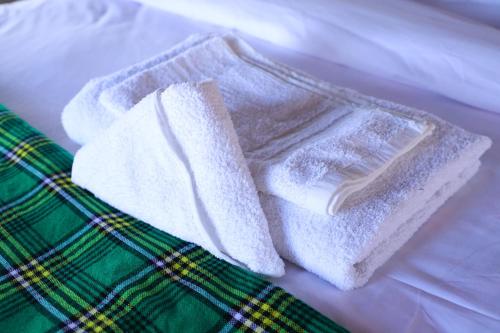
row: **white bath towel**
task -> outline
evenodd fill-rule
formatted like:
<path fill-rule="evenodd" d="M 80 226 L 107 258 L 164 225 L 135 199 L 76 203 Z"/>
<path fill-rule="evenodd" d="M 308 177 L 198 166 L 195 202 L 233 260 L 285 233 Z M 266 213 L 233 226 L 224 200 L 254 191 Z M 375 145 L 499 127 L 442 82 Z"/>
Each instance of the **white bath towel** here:
<path fill-rule="evenodd" d="M 407 119 L 406 125 L 420 126 L 420 134 L 415 141 L 409 141 L 398 158 L 383 165 L 384 172 L 361 191 L 354 193 L 339 207 L 335 216 L 316 214 L 293 203 L 271 194 L 264 194 L 261 201 L 268 216 L 272 236 L 279 253 L 284 257 L 313 272 L 343 289 L 350 289 L 364 284 L 375 270 L 395 252 L 415 231 L 470 175 L 480 156 L 491 144 L 489 139 L 462 130 L 426 113 L 368 97 L 351 90 L 334 86 L 265 59 L 239 40 L 231 37 L 220 38 L 211 37 L 198 42 L 167 62 L 161 62 L 154 66 L 141 65 L 144 70 L 101 91 L 99 98 L 101 104 L 122 114 L 142 96 L 171 80 L 184 80 L 187 76 L 202 79 L 209 75 L 217 79 L 253 175 L 259 184 L 265 183 L 259 170 L 271 170 L 273 158 L 285 150 L 301 152 L 305 143 L 317 143 L 319 147 L 330 127 L 341 125 L 343 119 L 353 121 L 364 112 L 387 112 L 399 116 L 393 119 Z M 90 138 L 94 129 L 89 128 L 85 130 Z M 289 181 L 294 179 L 295 174 L 289 173 Z M 307 183 L 307 177 L 300 179 Z"/>
<path fill-rule="evenodd" d="M 410 150 L 432 131 L 432 124 L 398 115 L 385 109 L 356 104 L 343 98 L 342 94 L 328 91 L 319 85 L 304 81 L 289 70 L 285 71 L 259 55 L 239 39 L 232 37 L 193 37 L 186 42 L 191 46 L 176 47 L 183 51 L 170 58 L 162 55 L 163 61 L 149 60 L 142 65 L 143 70 L 123 80 L 116 80 L 113 85 L 105 84 L 101 94 L 85 94 L 94 100 L 96 95 L 110 116 L 124 113 L 148 93 L 175 82 L 213 78 L 217 79 L 241 141 L 242 147 L 259 190 L 274 195 L 321 214 L 334 214 L 346 198 L 365 187 L 399 157 Z M 78 106 L 72 101 L 65 112 L 67 121 Z M 113 81 L 124 76 L 116 74 L 102 81 Z"/>
<path fill-rule="evenodd" d="M 72 173 L 72 180 L 115 207 L 156 227 L 188 241 L 197 243 L 218 257 L 240 264 L 255 272 L 271 276 L 280 276 L 284 274 L 284 264 L 274 249 L 268 228 L 268 224 L 259 202 L 256 190 L 231 121 L 215 83 L 210 81 L 197 84 L 184 83 L 171 86 L 164 91 L 158 90 L 150 94 L 125 115 L 92 141 L 79 150 L 75 156 Z"/>
<path fill-rule="evenodd" d="M 260 199 L 269 222 L 272 237 L 280 255 L 331 282 L 341 289 L 347 290 L 361 286 L 366 283 L 373 273 L 401 247 L 428 218 L 476 172 L 479 165 L 479 157 L 491 146 L 491 140 L 485 137 L 469 133 L 444 121 L 425 113 L 391 103 L 365 97 L 374 103 L 403 112 L 413 117 L 420 117 L 434 123 L 436 127 L 431 136 L 402 158 L 362 191 L 348 199 L 334 217 L 315 214 L 274 196 L 263 195 Z"/>

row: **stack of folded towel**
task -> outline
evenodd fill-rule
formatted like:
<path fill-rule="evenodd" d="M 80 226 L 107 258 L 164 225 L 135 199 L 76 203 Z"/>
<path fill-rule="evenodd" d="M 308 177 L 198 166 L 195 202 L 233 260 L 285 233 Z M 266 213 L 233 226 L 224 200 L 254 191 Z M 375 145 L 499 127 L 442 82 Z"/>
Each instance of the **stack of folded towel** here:
<path fill-rule="evenodd" d="M 192 37 L 164 54 L 113 74 L 90 81 L 63 111 L 63 124 L 71 139 L 85 145 L 76 155 L 73 170 L 73 180 L 116 207 L 170 233 L 201 245 L 219 257 L 261 273 L 276 276 L 283 274 L 283 265 L 274 249 L 283 257 L 315 273 L 343 289 L 350 289 L 363 285 L 378 267 L 409 239 L 419 226 L 475 173 L 480 165 L 479 158 L 491 144 L 489 138 L 469 133 L 427 113 L 376 99 L 320 81 L 264 58 L 241 40 L 232 36 L 203 35 Z"/>

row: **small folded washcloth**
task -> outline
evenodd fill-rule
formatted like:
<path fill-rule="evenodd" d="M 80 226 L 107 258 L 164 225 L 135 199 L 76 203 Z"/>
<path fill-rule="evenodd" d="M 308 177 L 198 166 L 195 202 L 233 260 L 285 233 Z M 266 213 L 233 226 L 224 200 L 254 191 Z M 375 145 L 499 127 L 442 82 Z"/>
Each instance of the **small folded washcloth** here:
<path fill-rule="evenodd" d="M 170 86 L 164 92 L 157 90 L 150 94 L 96 138 L 79 150 L 75 156 L 72 173 L 72 180 L 115 207 L 156 227 L 183 239 L 200 245 L 218 257 L 243 266 L 255 272 L 270 276 L 280 276 L 284 274 L 284 264 L 274 249 L 268 228 L 268 223 L 260 205 L 258 196 L 231 121 L 215 83 L 210 81 L 197 84 L 184 83 Z"/>
<path fill-rule="evenodd" d="M 325 130 L 289 149 L 285 149 L 269 159 L 249 159 L 257 187 L 266 190 L 265 192 L 287 200 L 316 213 L 334 215 L 348 197 L 367 186 L 396 160 L 411 150 L 433 131 L 434 125 L 412 119 L 375 108 L 358 108 L 347 114 Z"/>
<path fill-rule="evenodd" d="M 386 110 L 348 102 L 340 96 L 325 93 L 325 89 L 302 82 L 287 71 L 277 71 L 275 65 L 252 50 L 246 43 L 234 37 L 203 36 L 190 38 L 186 43 L 191 46 L 178 46 L 167 54 L 173 56 L 160 55 L 157 60 L 150 60 L 121 72 L 133 73 L 127 78 L 118 73 L 89 83 L 65 109 L 63 119 L 67 130 L 71 137 L 91 137 L 90 133 L 85 135 L 73 134 L 82 132 L 82 125 L 76 126 L 76 122 L 80 122 L 83 114 L 90 116 L 92 111 L 82 107 L 82 100 L 90 99 L 89 105 L 100 104 L 95 112 L 107 112 L 110 117 L 123 114 L 150 92 L 177 82 L 214 78 L 218 81 L 224 100 L 233 120 L 257 187 L 260 191 L 280 197 L 304 208 L 323 214 L 335 214 L 346 198 L 367 186 L 398 158 L 413 148 L 432 132 L 432 124 L 402 116 Z M 98 132 L 105 122 L 95 125 L 89 132 Z M 141 72 L 135 67 L 143 67 Z"/>

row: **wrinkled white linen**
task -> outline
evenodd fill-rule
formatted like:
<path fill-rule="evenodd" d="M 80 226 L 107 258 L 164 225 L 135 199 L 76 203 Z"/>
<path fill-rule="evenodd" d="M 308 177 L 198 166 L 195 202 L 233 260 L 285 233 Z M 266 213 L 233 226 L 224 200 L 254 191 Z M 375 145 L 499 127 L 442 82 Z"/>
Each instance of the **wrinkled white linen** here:
<path fill-rule="evenodd" d="M 455 14 L 486 24 L 499 28 L 500 28 L 500 0 L 413 0 L 454 14 Z"/>
<path fill-rule="evenodd" d="M 500 231 L 498 199 L 500 195 L 500 117 L 421 90 L 414 89 L 292 51 L 246 36 L 247 40 L 259 51 L 272 58 L 308 72 L 315 76 L 339 85 L 355 88 L 367 94 L 427 110 L 468 130 L 493 138 L 493 146 L 485 155 L 481 169 L 471 182 L 442 207 L 389 262 L 377 272 L 365 287 L 349 292 L 342 292 L 328 283 L 293 265 L 287 265 L 287 275 L 273 281 L 353 332 L 500 332 L 500 290 L 499 285 Z M 65 134 L 60 123 L 60 114 L 63 108 L 90 78 L 107 74 L 156 54 L 195 33 L 213 31 L 213 26 L 149 8 L 124 0 L 37 1 L 27 0 L 15 5 L 0 5 L 0 41 L 4 52 L 0 52 L 0 101 L 64 147 L 73 152 L 78 148 Z"/>
<path fill-rule="evenodd" d="M 492 111 L 500 112 L 500 79 L 500 32 L 490 27 L 457 17 L 411 1 L 391 0 L 378 1 L 368 0 L 314 0 L 310 1 L 264 0 L 202 0 L 182 1 L 138 0 L 170 12 L 230 28 L 234 28 L 249 34 L 288 48 L 421 88 L 437 92 L 456 100 Z"/>

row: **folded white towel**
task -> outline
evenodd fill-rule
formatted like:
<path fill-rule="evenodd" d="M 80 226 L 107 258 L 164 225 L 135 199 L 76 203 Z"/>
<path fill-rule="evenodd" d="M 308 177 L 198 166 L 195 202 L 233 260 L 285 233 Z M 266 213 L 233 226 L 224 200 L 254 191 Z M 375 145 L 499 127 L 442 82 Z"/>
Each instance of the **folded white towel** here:
<path fill-rule="evenodd" d="M 188 241 L 199 244 L 218 257 L 241 264 L 253 271 L 271 276 L 280 276 L 284 274 L 284 264 L 274 249 L 268 228 L 268 224 L 259 202 L 256 190 L 231 121 L 215 83 L 206 82 L 198 84 L 185 83 L 171 86 L 164 91 L 158 90 L 150 94 L 119 120 L 92 141 L 79 150 L 75 156 L 72 173 L 72 180 L 115 207 L 156 227 Z"/>
<path fill-rule="evenodd" d="M 348 199 L 335 216 L 318 215 L 274 196 L 264 195 L 260 199 L 269 222 L 274 243 L 280 255 L 331 282 L 341 289 L 347 290 L 361 286 L 366 283 L 375 270 L 393 255 L 436 210 L 476 172 L 479 164 L 479 157 L 491 146 L 491 140 L 485 137 L 469 133 L 446 122 L 423 112 L 400 106 L 392 103 L 364 97 L 383 107 L 390 108 L 403 112 L 413 117 L 420 117 L 434 123 L 436 127 L 431 136 L 402 158 L 362 191 Z"/>
<path fill-rule="evenodd" d="M 376 269 L 396 251 L 415 231 L 465 180 L 491 142 L 487 138 L 471 134 L 426 113 L 368 97 L 353 91 L 322 82 L 265 59 L 240 40 L 230 37 L 211 37 L 185 47 L 183 52 L 169 60 L 152 66 L 142 63 L 143 71 L 102 90 L 98 97 L 101 104 L 122 114 L 144 95 L 160 86 L 188 78 L 202 79 L 206 77 L 216 77 L 236 130 L 242 149 L 261 191 L 266 192 L 261 200 L 268 217 L 272 236 L 279 254 L 344 289 L 350 289 L 364 284 Z M 402 146 L 370 172 L 372 183 L 345 199 L 334 216 L 316 214 L 290 201 L 301 201 L 299 194 L 288 200 L 269 194 L 264 171 L 273 170 L 273 162 L 280 166 L 280 153 L 284 151 L 295 153 L 303 160 L 314 160 L 323 154 L 331 159 L 337 146 L 333 145 L 323 152 L 321 144 L 337 132 L 329 128 L 342 128 L 342 122 L 347 120 L 347 129 L 357 128 L 351 125 L 364 119 L 384 119 L 384 115 L 392 122 L 412 131 Z M 314 173 L 300 179 L 302 164 L 288 170 L 283 179 L 291 183 L 298 177 L 304 185 L 314 178 Z M 86 128 L 88 138 L 92 136 L 93 128 Z M 379 132 L 375 125 L 373 134 Z M 102 124 L 94 123 L 96 129 Z"/>
<path fill-rule="evenodd" d="M 143 69 L 123 80 L 116 80 L 113 85 L 105 84 L 101 94 L 92 94 L 91 99 L 99 95 L 99 100 L 110 116 L 124 113 L 150 92 L 175 82 L 213 78 L 218 80 L 227 106 L 230 111 L 245 154 L 259 190 L 283 198 L 300 206 L 322 214 L 334 214 L 346 198 L 365 187 L 399 157 L 410 150 L 432 131 L 432 125 L 421 121 L 401 116 L 383 109 L 348 102 L 339 94 L 326 90 L 320 85 L 303 82 L 299 76 L 282 69 L 260 56 L 241 40 L 233 37 L 205 37 L 190 38 L 186 43 L 191 46 L 181 46 L 176 48 L 184 50 L 171 58 L 160 56 L 164 61 L 151 60 L 142 64 Z M 114 74 L 111 78 L 100 79 L 109 82 L 123 75 Z M 67 108 L 69 113 L 75 109 L 73 101 Z M 96 128 L 107 125 L 101 122 Z"/>

